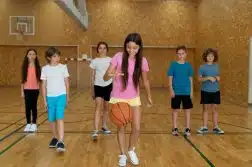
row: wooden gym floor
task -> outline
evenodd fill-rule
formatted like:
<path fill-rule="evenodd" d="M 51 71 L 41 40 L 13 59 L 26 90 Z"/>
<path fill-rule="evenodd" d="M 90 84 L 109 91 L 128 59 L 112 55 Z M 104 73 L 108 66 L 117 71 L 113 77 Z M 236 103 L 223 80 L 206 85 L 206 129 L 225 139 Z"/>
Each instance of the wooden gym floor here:
<path fill-rule="evenodd" d="M 59 167 L 63 166 L 68 167 L 113 167 L 117 166 L 118 156 L 119 151 L 116 139 L 115 128 L 109 121 L 108 126 L 114 133 L 108 136 L 100 135 L 99 140 L 95 143 L 91 142 L 90 134 L 92 130 L 93 120 L 94 105 L 89 95 L 89 90 L 83 91 L 72 90 L 71 101 L 65 114 L 65 136 L 66 152 L 63 154 L 58 154 L 52 149 L 48 149 L 48 143 L 52 137 L 47 119 L 47 115 L 41 107 L 41 96 L 39 102 L 38 125 L 39 131 L 35 134 L 22 133 L 25 123 L 24 107 L 19 95 L 20 90 L 17 88 L 0 88 L 0 166 L 7 167 Z M 142 110 L 141 133 L 137 148 L 137 152 L 140 159 L 140 167 L 204 167 L 208 166 L 225 167 L 252 167 L 252 113 L 248 113 L 248 109 L 233 105 L 223 104 L 220 107 L 220 126 L 225 131 L 225 135 L 197 135 L 196 132 L 201 125 L 201 107 L 199 104 L 199 97 L 194 98 L 194 107 L 191 120 L 192 136 L 188 138 L 184 138 L 183 136 L 175 137 L 171 135 L 171 111 L 169 107 L 169 100 L 167 90 L 163 89 L 153 89 L 152 92 L 155 105 L 153 108 L 147 108 L 143 106 Z M 181 111 L 179 119 L 180 130 L 182 130 L 184 123 L 185 115 Z M 212 121 L 209 127 L 212 130 Z M 146 99 L 142 98 L 144 104 Z"/>

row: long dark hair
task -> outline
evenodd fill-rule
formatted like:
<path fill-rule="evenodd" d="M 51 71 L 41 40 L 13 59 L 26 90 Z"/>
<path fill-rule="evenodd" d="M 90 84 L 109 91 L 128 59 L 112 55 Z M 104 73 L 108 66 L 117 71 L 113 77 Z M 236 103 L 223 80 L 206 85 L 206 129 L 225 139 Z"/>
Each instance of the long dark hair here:
<path fill-rule="evenodd" d="M 140 47 L 136 55 L 135 56 L 135 64 L 133 76 L 133 81 L 135 88 L 137 88 L 139 84 L 140 77 L 142 72 L 142 47 L 143 49 L 142 39 L 140 35 L 141 34 L 135 33 L 130 33 L 126 38 L 124 44 L 124 50 L 122 64 L 121 69 L 124 75 L 123 74 L 122 78 L 124 89 L 127 87 L 128 79 L 128 62 L 129 54 L 127 51 L 127 44 L 130 42 L 135 42 Z"/>
<path fill-rule="evenodd" d="M 37 51 L 34 49 L 28 49 L 24 58 L 22 66 L 22 81 L 23 85 L 27 80 L 28 70 L 29 65 L 29 61 L 27 56 L 30 51 L 34 51 L 36 55 L 36 57 L 34 61 L 36 73 L 36 77 L 38 82 L 40 82 L 41 69 L 38 58 L 37 57 Z"/>
<path fill-rule="evenodd" d="M 107 52 L 109 51 L 109 48 L 107 43 L 103 41 L 100 41 L 97 45 L 96 51 L 98 52 L 96 53 L 99 53 L 98 48 L 99 50 L 100 45 L 105 45 Z"/>

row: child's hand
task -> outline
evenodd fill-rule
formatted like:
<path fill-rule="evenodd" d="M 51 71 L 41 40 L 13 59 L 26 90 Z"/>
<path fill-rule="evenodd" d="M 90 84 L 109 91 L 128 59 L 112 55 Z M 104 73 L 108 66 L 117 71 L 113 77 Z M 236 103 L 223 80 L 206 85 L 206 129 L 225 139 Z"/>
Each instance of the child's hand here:
<path fill-rule="evenodd" d="M 109 74 L 109 76 L 114 78 L 115 77 L 119 76 L 123 76 L 124 74 L 120 72 L 118 72 L 116 71 L 115 73 L 111 74 Z"/>
<path fill-rule="evenodd" d="M 68 105 L 68 104 L 70 100 L 69 94 L 68 96 L 67 94 L 66 105 L 67 107 Z"/>
<path fill-rule="evenodd" d="M 171 92 L 171 98 L 174 98 L 175 96 L 175 94 L 173 90 Z"/>
<path fill-rule="evenodd" d="M 22 91 L 21 96 L 21 98 L 24 98 L 24 93 Z"/>
<path fill-rule="evenodd" d="M 152 107 L 153 103 L 152 99 L 149 95 L 148 98 L 148 102 L 147 107 Z"/>
<path fill-rule="evenodd" d="M 67 103 L 69 103 L 70 99 L 69 95 L 67 95 Z"/>
<path fill-rule="evenodd" d="M 48 111 L 48 106 L 46 100 L 44 100 L 44 106 L 46 111 Z"/>
<path fill-rule="evenodd" d="M 190 98 L 193 99 L 193 92 L 190 93 Z"/>
<path fill-rule="evenodd" d="M 94 89 L 91 89 L 91 96 L 93 100 L 95 100 L 95 96 Z"/>
<path fill-rule="evenodd" d="M 208 77 L 208 78 L 211 82 L 215 82 L 216 80 L 216 78 L 214 77 Z"/>

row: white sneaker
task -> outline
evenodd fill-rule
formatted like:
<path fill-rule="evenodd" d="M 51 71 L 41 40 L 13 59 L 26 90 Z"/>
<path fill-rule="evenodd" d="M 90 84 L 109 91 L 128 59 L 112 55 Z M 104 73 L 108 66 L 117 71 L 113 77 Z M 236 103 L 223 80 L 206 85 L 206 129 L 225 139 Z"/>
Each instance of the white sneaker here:
<path fill-rule="evenodd" d="M 32 132 L 36 132 L 37 130 L 37 125 L 36 124 L 32 124 L 29 131 Z"/>
<path fill-rule="evenodd" d="M 135 147 L 132 149 L 134 150 L 128 151 L 128 154 L 131 160 L 131 163 L 134 165 L 139 165 L 139 160 L 135 152 Z"/>
<path fill-rule="evenodd" d="M 24 129 L 24 132 L 29 132 L 30 130 L 31 124 L 27 124 Z"/>
<path fill-rule="evenodd" d="M 125 167 L 127 163 L 127 156 L 125 155 L 119 155 L 119 160 L 118 165 L 121 167 Z"/>
<path fill-rule="evenodd" d="M 98 130 L 94 130 L 92 135 L 92 139 L 93 141 L 97 141 L 99 131 Z"/>

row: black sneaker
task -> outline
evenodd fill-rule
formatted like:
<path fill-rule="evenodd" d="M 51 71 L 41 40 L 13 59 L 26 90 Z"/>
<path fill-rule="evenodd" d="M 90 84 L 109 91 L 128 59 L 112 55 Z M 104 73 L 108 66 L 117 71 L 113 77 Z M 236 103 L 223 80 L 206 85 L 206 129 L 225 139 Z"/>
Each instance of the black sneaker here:
<path fill-rule="evenodd" d="M 93 141 L 97 141 L 99 131 L 98 130 L 94 130 L 92 134 L 92 139 Z"/>
<path fill-rule="evenodd" d="M 58 142 L 57 147 L 57 149 L 55 149 L 59 152 L 64 152 L 65 151 L 65 147 L 63 142 Z"/>
<path fill-rule="evenodd" d="M 177 136 L 179 136 L 178 132 L 178 128 L 173 128 L 172 131 L 172 135 Z"/>
<path fill-rule="evenodd" d="M 213 129 L 213 133 L 218 134 L 224 134 L 224 131 L 222 130 L 218 127 L 217 127 Z"/>
<path fill-rule="evenodd" d="M 197 133 L 202 134 L 208 133 L 208 128 L 205 127 L 201 127 L 197 132 Z"/>
<path fill-rule="evenodd" d="M 58 141 L 58 139 L 54 138 L 53 138 L 49 144 L 49 148 L 56 148 Z"/>
<path fill-rule="evenodd" d="M 192 131 L 188 128 L 186 128 L 184 132 L 185 137 L 186 136 L 190 136 L 190 131 Z"/>
<path fill-rule="evenodd" d="M 111 134 L 111 131 L 110 130 L 106 128 L 103 128 L 101 129 L 104 134 Z"/>

